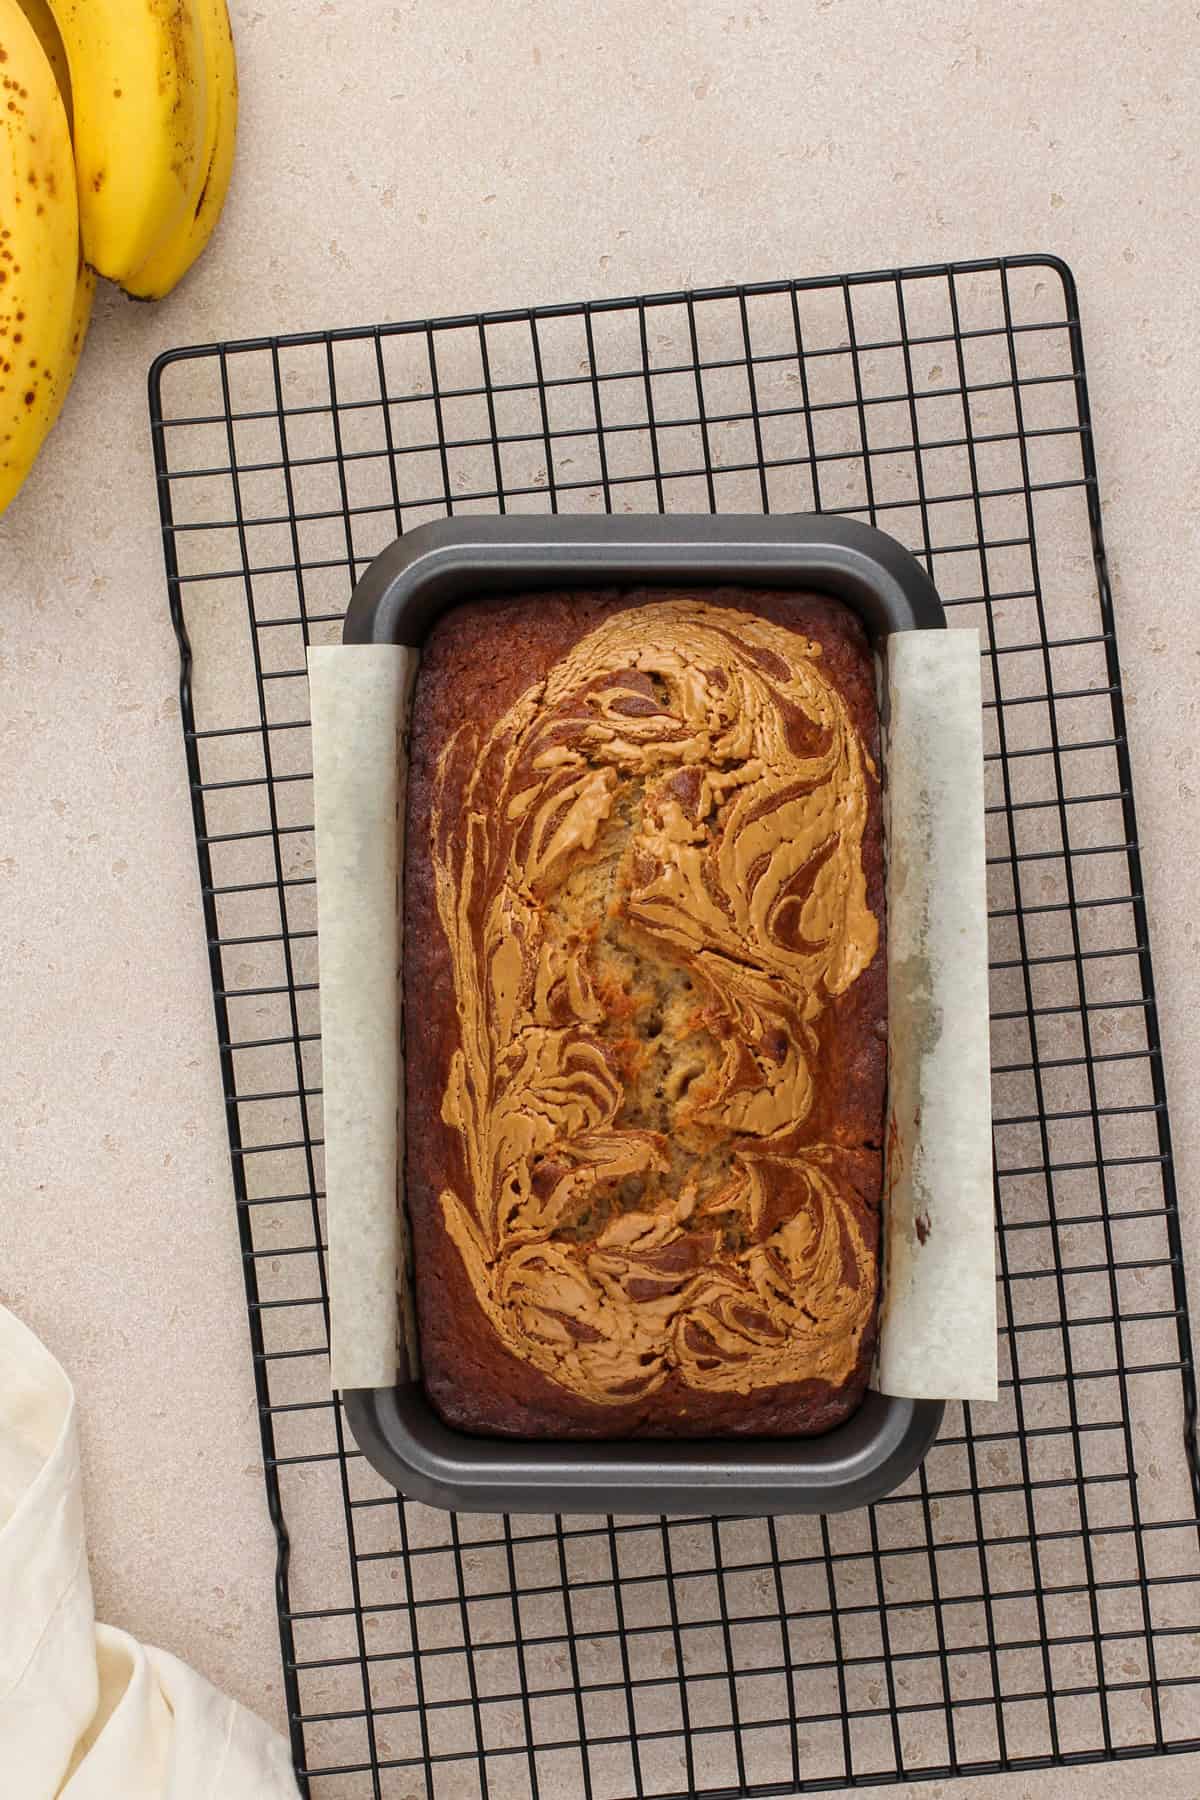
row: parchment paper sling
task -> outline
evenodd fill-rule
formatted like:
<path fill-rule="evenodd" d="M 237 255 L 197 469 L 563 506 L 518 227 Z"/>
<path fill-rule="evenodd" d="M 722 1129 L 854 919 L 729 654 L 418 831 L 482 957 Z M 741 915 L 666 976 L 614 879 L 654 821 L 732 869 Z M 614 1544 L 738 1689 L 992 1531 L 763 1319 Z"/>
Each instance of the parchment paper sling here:
<path fill-rule="evenodd" d="M 889 984 L 889 1093 L 880 1346 L 874 1385 L 885 1394 L 913 1398 L 995 1399 L 997 1370 L 990 1102 L 983 777 L 979 642 L 975 630 L 899 632 L 888 640 L 884 742 Z M 388 1386 L 417 1367 L 410 1266 L 400 1185 L 404 1162 L 400 896 L 405 792 L 405 736 L 418 653 L 400 646 L 350 645 L 310 649 L 331 1337 L 331 1385 L 337 1389 Z"/>

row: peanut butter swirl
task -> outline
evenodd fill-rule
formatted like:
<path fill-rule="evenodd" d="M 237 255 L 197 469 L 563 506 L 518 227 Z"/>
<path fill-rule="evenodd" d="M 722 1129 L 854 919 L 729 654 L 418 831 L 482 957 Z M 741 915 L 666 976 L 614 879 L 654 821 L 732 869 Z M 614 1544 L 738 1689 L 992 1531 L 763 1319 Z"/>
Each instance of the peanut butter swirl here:
<path fill-rule="evenodd" d="M 489 731 L 466 726 L 444 747 L 432 815 L 437 906 L 451 953 L 460 1041 L 453 1055 L 441 1112 L 461 1140 L 467 1181 L 440 1194 L 444 1218 L 481 1307 L 507 1349 L 586 1401 L 617 1405 L 650 1394 L 674 1373 L 692 1388 L 740 1392 L 818 1377 L 837 1386 L 852 1374 L 875 1301 L 875 1269 L 832 1144 L 807 1141 L 819 1018 L 830 997 L 845 992 L 876 954 L 879 924 L 868 905 L 861 850 L 873 767 L 813 641 L 756 616 L 687 599 L 668 599 L 613 614 L 523 694 Z"/>

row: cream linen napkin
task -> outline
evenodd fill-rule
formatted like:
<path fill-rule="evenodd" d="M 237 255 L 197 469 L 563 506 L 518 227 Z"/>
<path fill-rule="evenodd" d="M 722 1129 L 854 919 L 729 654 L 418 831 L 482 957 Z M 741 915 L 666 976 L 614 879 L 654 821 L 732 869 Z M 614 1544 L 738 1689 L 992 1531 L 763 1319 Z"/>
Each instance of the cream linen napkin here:
<path fill-rule="evenodd" d="M 0 1792 L 13 1800 L 288 1800 L 298 1800 L 289 1755 L 282 1738 L 174 1657 L 95 1621 L 85 1545 L 74 1392 L 60 1365 L 31 1332 L 0 1305 Z"/>

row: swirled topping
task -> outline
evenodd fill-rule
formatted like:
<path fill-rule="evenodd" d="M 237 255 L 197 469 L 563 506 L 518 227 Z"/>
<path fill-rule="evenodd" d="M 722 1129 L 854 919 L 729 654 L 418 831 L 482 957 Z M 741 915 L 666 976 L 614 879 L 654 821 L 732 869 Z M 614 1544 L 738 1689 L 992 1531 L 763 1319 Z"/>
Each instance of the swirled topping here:
<path fill-rule="evenodd" d="M 617 1405 L 651 1393 L 673 1373 L 697 1389 L 743 1392 L 816 1377 L 837 1385 L 852 1374 L 875 1302 L 875 1263 L 837 1176 L 835 1146 L 810 1140 L 818 1021 L 830 998 L 847 990 L 876 954 L 879 925 L 868 905 L 861 850 L 873 767 L 814 641 L 753 615 L 680 597 L 611 614 L 485 732 L 466 726 L 441 753 L 433 818 L 436 902 L 451 953 L 459 1032 L 443 1100 L 443 1118 L 461 1137 L 467 1181 L 440 1194 L 444 1218 L 482 1309 L 507 1348 L 585 1401 Z"/>

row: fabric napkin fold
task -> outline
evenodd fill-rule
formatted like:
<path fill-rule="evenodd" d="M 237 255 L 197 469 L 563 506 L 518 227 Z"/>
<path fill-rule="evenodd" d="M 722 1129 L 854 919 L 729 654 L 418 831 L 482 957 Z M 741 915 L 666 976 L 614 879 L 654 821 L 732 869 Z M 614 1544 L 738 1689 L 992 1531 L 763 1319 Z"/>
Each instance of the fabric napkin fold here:
<path fill-rule="evenodd" d="M 74 1391 L 56 1359 L 14 1315 L 0 1306 L 0 1768 L 4 1795 L 21 1800 L 255 1800 L 298 1800 L 286 1743 L 275 1732 L 172 1655 L 95 1620 L 86 1549 Z"/>

